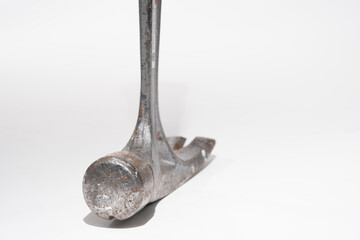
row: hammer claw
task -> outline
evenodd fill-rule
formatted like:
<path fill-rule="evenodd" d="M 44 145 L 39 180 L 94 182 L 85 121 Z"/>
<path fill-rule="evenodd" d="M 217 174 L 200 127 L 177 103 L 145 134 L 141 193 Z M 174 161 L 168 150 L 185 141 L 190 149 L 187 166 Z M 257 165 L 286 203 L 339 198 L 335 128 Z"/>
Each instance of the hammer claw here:
<path fill-rule="evenodd" d="M 186 141 L 186 138 L 178 136 L 174 137 L 167 137 L 167 141 L 169 145 L 173 150 L 177 150 L 181 149 L 184 145 Z"/>

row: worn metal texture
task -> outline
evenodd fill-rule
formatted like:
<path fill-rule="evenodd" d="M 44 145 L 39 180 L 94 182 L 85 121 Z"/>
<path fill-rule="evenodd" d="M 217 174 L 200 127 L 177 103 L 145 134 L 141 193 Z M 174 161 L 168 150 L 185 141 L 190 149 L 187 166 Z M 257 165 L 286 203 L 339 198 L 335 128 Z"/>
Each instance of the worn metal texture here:
<path fill-rule="evenodd" d="M 158 70 L 161 0 L 139 0 L 141 52 L 141 82 L 140 107 L 136 127 L 129 141 L 123 150 L 104 157 L 94 162 L 87 170 L 83 179 L 83 192 L 86 203 L 95 214 L 106 219 L 116 218 L 122 220 L 131 217 L 149 203 L 157 200 L 169 194 L 193 176 L 205 166 L 206 160 L 210 154 L 215 144 L 215 140 L 201 137 L 196 137 L 191 143 L 184 147 L 185 138 L 181 137 L 166 138 L 160 120 L 158 106 Z"/>

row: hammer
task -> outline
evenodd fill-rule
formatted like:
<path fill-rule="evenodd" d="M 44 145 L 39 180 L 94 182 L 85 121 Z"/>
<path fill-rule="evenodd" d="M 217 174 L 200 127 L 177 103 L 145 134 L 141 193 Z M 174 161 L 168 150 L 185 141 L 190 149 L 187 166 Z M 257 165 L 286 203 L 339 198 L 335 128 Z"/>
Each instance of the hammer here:
<path fill-rule="evenodd" d="M 134 131 L 126 146 L 119 152 L 115 152 L 97 160 L 88 167 L 83 179 L 83 193 L 85 200 L 91 211 L 100 217 L 107 219 L 116 218 L 120 220 L 124 220 L 134 215 L 148 204 L 164 197 L 179 187 L 203 168 L 215 144 L 215 140 L 201 137 L 196 137 L 191 143 L 184 147 L 185 137 L 174 137 L 166 138 L 161 124 L 158 107 L 158 69 L 160 28 L 161 0 L 139 0 L 140 30 L 141 65 L 141 81 L 140 104 L 137 123 Z"/>

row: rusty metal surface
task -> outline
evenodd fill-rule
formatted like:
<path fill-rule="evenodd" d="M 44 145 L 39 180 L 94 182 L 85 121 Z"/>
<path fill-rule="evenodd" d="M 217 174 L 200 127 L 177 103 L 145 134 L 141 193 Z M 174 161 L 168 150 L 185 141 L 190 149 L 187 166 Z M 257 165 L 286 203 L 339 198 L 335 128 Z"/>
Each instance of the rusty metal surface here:
<path fill-rule="evenodd" d="M 104 157 L 94 162 L 87 170 L 83 179 L 83 192 L 86 203 L 93 212 L 99 216 L 106 219 L 116 218 L 122 220 L 131 217 L 149 203 L 157 200 L 169 194 L 202 169 L 215 144 L 215 140 L 201 137 L 196 138 L 184 148 L 185 138 L 181 137 L 166 138 L 160 120 L 158 106 L 158 70 L 161 0 L 139 0 L 141 59 L 141 82 L 140 107 L 136 127 L 129 141 L 123 150 Z"/>

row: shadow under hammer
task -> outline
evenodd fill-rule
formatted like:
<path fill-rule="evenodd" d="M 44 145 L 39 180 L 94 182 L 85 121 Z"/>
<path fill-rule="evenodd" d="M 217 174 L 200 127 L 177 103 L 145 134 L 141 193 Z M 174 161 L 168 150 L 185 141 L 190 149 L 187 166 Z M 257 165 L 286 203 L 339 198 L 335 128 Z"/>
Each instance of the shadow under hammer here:
<path fill-rule="evenodd" d="M 90 212 L 83 220 L 86 224 L 97 227 L 108 228 L 134 228 L 142 226 L 146 224 L 154 215 L 156 206 L 161 201 L 159 200 L 149 204 L 143 209 L 133 216 L 128 219 L 121 221 L 117 219 L 109 220 L 103 219 L 95 215 L 94 213 Z"/>

